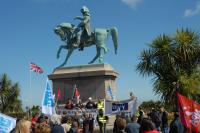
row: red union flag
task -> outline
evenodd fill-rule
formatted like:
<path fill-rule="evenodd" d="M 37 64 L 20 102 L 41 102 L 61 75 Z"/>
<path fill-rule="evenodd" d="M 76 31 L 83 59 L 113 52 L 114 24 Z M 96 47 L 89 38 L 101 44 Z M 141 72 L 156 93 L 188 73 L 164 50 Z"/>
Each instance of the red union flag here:
<path fill-rule="evenodd" d="M 179 106 L 179 110 L 181 118 L 181 120 L 185 127 L 192 130 L 196 132 L 200 131 L 200 104 L 197 103 L 178 93 L 177 94 Z"/>
<path fill-rule="evenodd" d="M 38 73 L 43 73 L 43 72 L 42 68 L 37 65 L 34 63 L 30 63 L 30 70 Z"/>

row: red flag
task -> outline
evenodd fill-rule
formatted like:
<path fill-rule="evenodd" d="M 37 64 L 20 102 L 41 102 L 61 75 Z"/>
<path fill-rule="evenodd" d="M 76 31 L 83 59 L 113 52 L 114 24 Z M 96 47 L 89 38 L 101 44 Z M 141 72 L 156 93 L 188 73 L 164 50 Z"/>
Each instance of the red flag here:
<path fill-rule="evenodd" d="M 179 109 L 181 120 L 185 127 L 192 130 L 196 132 L 200 131 L 200 104 L 197 103 L 178 93 L 177 94 L 179 106 Z"/>
<path fill-rule="evenodd" d="M 75 96 L 79 98 L 80 97 L 80 93 L 76 87 L 75 94 Z"/>
<path fill-rule="evenodd" d="M 59 87 L 58 89 L 57 98 L 60 99 L 61 97 L 61 92 Z"/>
<path fill-rule="evenodd" d="M 74 95 L 73 93 L 73 98 L 79 98 L 80 97 L 80 93 L 75 85 Z"/>
<path fill-rule="evenodd" d="M 34 63 L 30 63 L 30 70 L 38 73 L 43 73 L 43 72 L 42 68 L 37 65 Z"/>

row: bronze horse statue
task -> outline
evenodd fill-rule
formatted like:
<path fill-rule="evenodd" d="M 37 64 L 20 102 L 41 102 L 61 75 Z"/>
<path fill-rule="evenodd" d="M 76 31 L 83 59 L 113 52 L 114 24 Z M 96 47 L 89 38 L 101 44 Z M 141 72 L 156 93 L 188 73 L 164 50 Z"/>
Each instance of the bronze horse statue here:
<path fill-rule="evenodd" d="M 99 59 L 99 63 L 103 63 L 103 57 L 108 51 L 108 49 L 106 45 L 107 37 L 108 39 L 109 34 L 111 34 L 114 46 L 115 55 L 116 53 L 117 55 L 118 41 L 118 31 L 116 27 L 111 28 L 106 29 L 100 28 L 95 28 L 92 33 L 91 36 L 83 38 L 81 38 L 81 41 L 85 44 L 82 46 L 87 47 L 89 47 L 93 45 L 96 45 L 96 55 L 89 63 L 89 64 L 93 63 L 98 59 Z M 60 36 L 61 40 L 65 42 L 65 45 L 61 45 L 58 50 L 57 54 L 57 58 L 59 58 L 61 50 L 64 49 L 68 50 L 68 52 L 64 62 L 57 68 L 62 67 L 67 63 L 67 62 L 74 50 L 78 48 L 78 44 L 76 42 L 76 36 L 74 36 L 74 31 L 75 31 L 77 27 L 70 23 L 62 23 L 58 25 L 54 30 L 55 33 Z M 103 51 L 105 53 L 102 53 L 102 49 Z"/>

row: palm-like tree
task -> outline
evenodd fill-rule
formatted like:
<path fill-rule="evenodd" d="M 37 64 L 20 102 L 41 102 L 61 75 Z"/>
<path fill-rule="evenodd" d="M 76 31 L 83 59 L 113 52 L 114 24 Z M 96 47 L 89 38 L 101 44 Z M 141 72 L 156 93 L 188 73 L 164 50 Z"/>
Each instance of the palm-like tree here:
<path fill-rule="evenodd" d="M 195 97 L 195 93 L 200 95 L 200 88 L 198 88 L 200 85 L 200 75 L 193 74 L 199 72 L 198 67 L 200 59 L 200 38 L 199 34 L 195 32 L 188 29 L 182 29 L 177 31 L 174 36 L 165 35 L 161 35 L 155 38 L 149 46 L 149 49 L 144 50 L 141 52 L 139 64 L 137 66 L 137 70 L 141 75 L 146 76 L 153 76 L 153 81 L 154 89 L 153 89 L 156 94 L 160 94 L 163 101 L 169 105 L 176 100 L 176 86 L 174 86 L 173 82 L 179 83 L 180 89 L 179 91 L 184 94 L 187 94 L 187 96 Z M 195 80 L 195 82 L 190 82 L 194 88 L 189 88 L 187 83 L 192 80 Z"/>
<path fill-rule="evenodd" d="M 11 80 L 9 80 L 8 76 L 5 74 L 3 74 L 0 79 L 1 84 L 0 87 L 0 112 L 5 113 L 11 113 L 18 112 L 22 112 L 22 104 L 20 99 L 19 101 L 19 97 L 20 91 L 19 85 L 18 83 L 14 83 L 14 85 Z"/>

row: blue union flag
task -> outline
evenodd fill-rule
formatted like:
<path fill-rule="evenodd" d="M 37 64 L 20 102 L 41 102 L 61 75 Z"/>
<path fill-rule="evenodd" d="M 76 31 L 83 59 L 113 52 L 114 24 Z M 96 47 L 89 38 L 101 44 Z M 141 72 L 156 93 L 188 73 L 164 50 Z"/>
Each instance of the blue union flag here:
<path fill-rule="evenodd" d="M 49 115 L 51 115 L 55 113 L 55 103 L 53 93 L 53 91 L 51 87 L 48 78 L 47 81 L 44 93 L 42 104 L 42 113 Z"/>
<path fill-rule="evenodd" d="M 112 89 L 109 85 L 109 88 L 107 90 L 107 94 L 110 96 L 111 100 L 115 100 L 114 99 L 112 91 Z"/>

